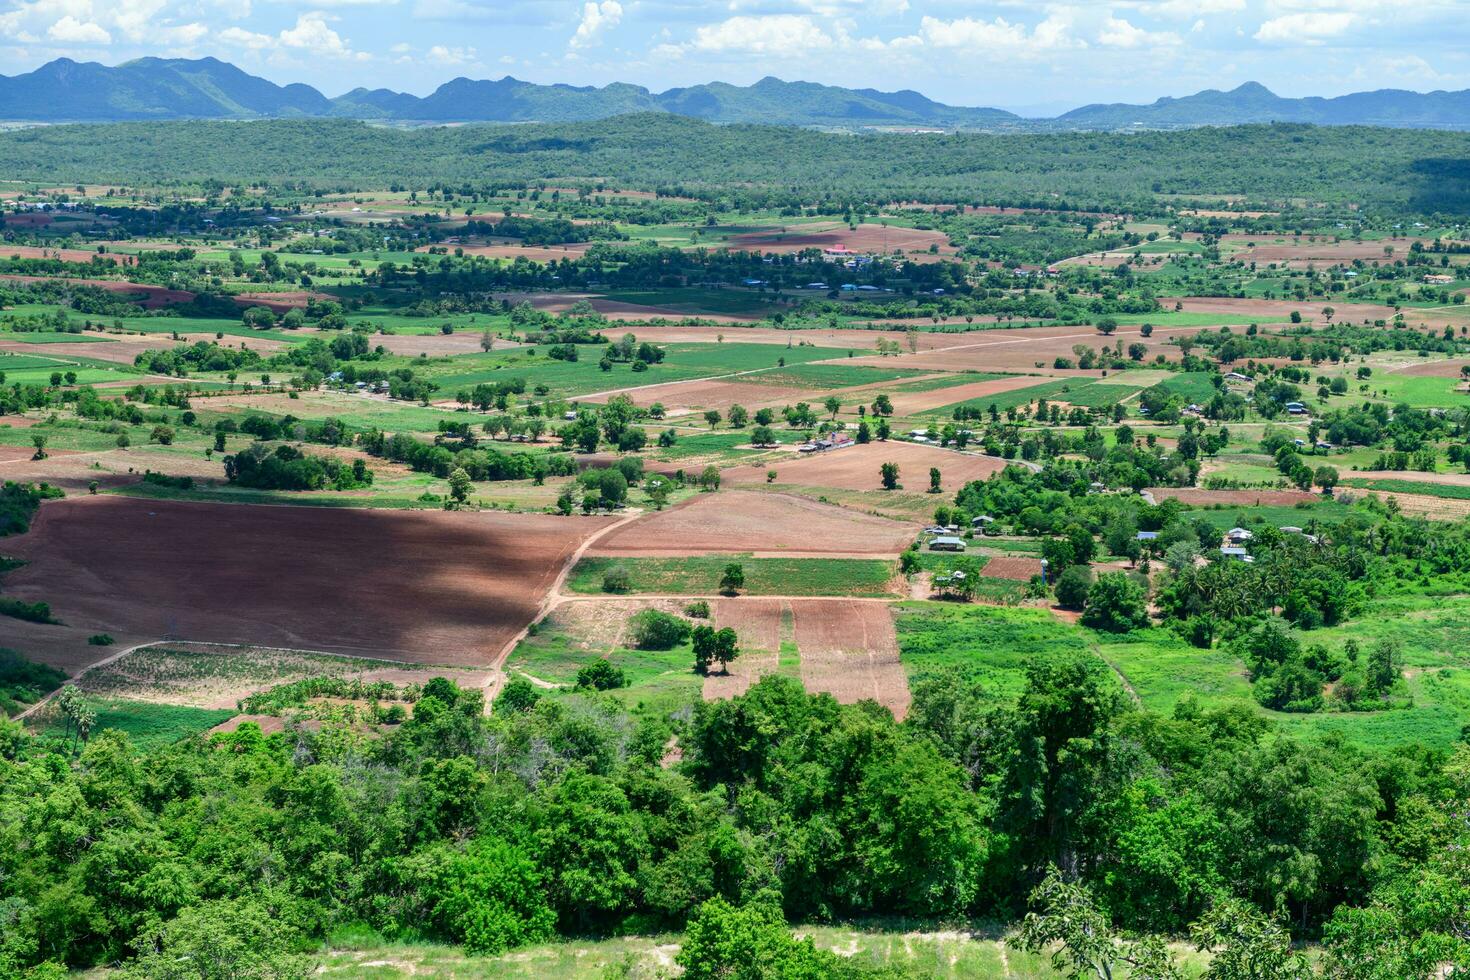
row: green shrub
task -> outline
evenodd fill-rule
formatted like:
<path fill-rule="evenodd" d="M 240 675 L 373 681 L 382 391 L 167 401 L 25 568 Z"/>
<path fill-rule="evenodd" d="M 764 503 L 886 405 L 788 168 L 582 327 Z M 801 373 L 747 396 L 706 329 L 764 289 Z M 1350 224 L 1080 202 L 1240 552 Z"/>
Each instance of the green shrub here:
<path fill-rule="evenodd" d="M 623 671 L 619 668 L 614 666 L 604 659 L 599 659 L 578 670 L 576 686 L 580 689 L 592 689 L 602 691 L 618 689 L 627 686 L 628 682 Z"/>
<path fill-rule="evenodd" d="M 687 621 L 679 617 L 653 609 L 644 609 L 630 618 L 632 645 L 642 650 L 669 650 L 685 641 L 690 635 L 691 626 Z M 705 618 L 709 617 L 706 603 Z"/>
<path fill-rule="evenodd" d="M 711 614 L 709 603 L 704 600 L 698 600 L 687 604 L 684 608 L 684 614 L 688 617 L 706 619 L 710 618 Z"/>
<path fill-rule="evenodd" d="M 87 643 L 96 646 L 110 646 L 114 644 L 114 638 L 109 634 L 101 633 L 89 636 Z"/>
<path fill-rule="evenodd" d="M 614 565 L 606 570 L 603 577 L 602 590 L 609 593 L 625 593 L 631 588 L 631 574 L 625 565 Z"/>

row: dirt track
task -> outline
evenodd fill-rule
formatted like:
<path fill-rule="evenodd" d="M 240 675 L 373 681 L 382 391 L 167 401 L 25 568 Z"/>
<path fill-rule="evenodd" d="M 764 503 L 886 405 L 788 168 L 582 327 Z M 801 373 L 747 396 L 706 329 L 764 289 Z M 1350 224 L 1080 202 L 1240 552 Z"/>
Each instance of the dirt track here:
<path fill-rule="evenodd" d="M 5 551 L 30 562 L 6 576 L 6 593 L 29 601 L 46 600 L 68 627 L 37 627 L 41 633 L 70 637 L 84 655 L 84 636 L 97 633 L 304 648 L 446 665 L 485 666 L 537 612 L 541 599 L 581 540 L 607 524 L 607 519 L 481 513 L 403 512 L 162 502 L 103 496 L 46 503 L 29 533 L 8 539 Z M 66 660 L 66 644 L 46 643 L 46 654 Z"/>

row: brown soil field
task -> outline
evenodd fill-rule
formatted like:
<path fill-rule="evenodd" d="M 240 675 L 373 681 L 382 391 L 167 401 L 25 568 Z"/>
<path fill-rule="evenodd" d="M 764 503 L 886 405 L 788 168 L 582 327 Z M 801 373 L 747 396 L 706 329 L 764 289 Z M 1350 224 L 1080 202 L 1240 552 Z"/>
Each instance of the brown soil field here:
<path fill-rule="evenodd" d="M 1369 471 L 1344 471 L 1341 475 L 1345 478 L 1380 479 L 1398 480 L 1408 482 L 1425 483 L 1455 486 L 1470 486 L 1470 473 L 1460 472 L 1435 473 L 1410 471 Z"/>
<path fill-rule="evenodd" d="M 123 281 L 76 278 L 64 278 L 58 280 L 72 285 L 94 286 L 107 291 L 126 295 L 138 299 L 140 305 L 146 308 L 153 308 L 191 301 L 195 296 L 191 292 Z M 43 277 L 8 274 L 0 274 L 0 280 L 29 283 L 57 281 L 58 277 Z"/>
<path fill-rule="evenodd" d="M 1232 235 L 1223 235 L 1222 244 L 1239 248 L 1228 256 L 1234 260 L 1261 264 L 1284 263 L 1294 267 L 1310 264 L 1344 264 L 1359 259 L 1369 262 L 1391 262 L 1408 254 L 1415 239 L 1402 239 L 1379 241 L 1321 240 L 1313 242 L 1306 237 L 1299 239 L 1268 235 Z M 1392 247 L 1394 251 L 1390 257 L 1384 254 L 1384 247 Z"/>
<path fill-rule="evenodd" d="M 713 343 L 723 336 L 724 342 L 761 344 L 798 345 L 804 342 L 814 346 L 834 348 L 834 356 L 849 349 L 876 351 L 878 340 L 885 339 L 898 343 L 906 350 L 907 337 L 903 330 L 850 329 L 815 328 L 791 330 L 754 326 L 633 326 L 626 328 L 641 341 L 656 343 L 677 343 L 682 342 Z M 919 350 L 926 350 L 947 347 L 963 341 L 966 334 L 948 334 L 922 331 L 917 334 Z"/>
<path fill-rule="evenodd" d="M 838 507 L 787 494 L 734 490 L 701 494 L 661 512 L 649 513 L 607 535 L 594 545 L 591 554 L 609 556 L 681 556 L 708 553 L 778 553 L 799 556 L 847 555 L 894 556 L 908 546 L 917 529 L 912 525 L 847 511 Z"/>
<path fill-rule="evenodd" d="M 1405 514 L 1434 520 L 1457 521 L 1470 516 L 1470 500 L 1455 499 L 1418 494 L 1378 491 L 1364 491 L 1354 488 L 1344 488 L 1338 493 L 1350 493 L 1356 495 L 1375 495 L 1384 499 L 1392 497 Z"/>
<path fill-rule="evenodd" d="M 151 501 L 103 496 L 46 503 L 28 533 L 8 539 L 6 551 L 29 562 L 6 576 L 6 593 L 30 601 L 46 600 L 67 627 L 42 627 L 69 634 L 78 647 L 90 633 L 297 648 L 436 664 L 488 667 L 507 643 L 536 615 L 543 596 L 582 541 L 610 521 L 492 513 L 406 512 Z"/>
<path fill-rule="evenodd" d="M 643 321 L 665 319 L 679 320 L 694 319 L 716 323 L 745 323 L 750 321 L 751 317 L 740 317 L 726 314 L 706 313 L 695 314 L 670 308 L 622 302 L 591 294 L 565 293 L 523 293 L 519 294 L 507 294 L 503 297 L 514 305 L 523 302 L 529 303 L 536 309 L 554 313 L 564 312 L 580 301 L 586 301 L 598 312 L 613 321 Z"/>
<path fill-rule="evenodd" d="M 611 390 L 581 397 L 577 401 L 600 404 L 621 393 L 629 395 L 641 407 L 661 402 L 671 415 L 686 414 L 695 410 L 717 409 L 723 411 L 737 403 L 751 411 L 768 406 L 783 406 L 802 400 L 818 404 L 829 393 L 796 387 L 762 385 L 732 380 L 693 380 L 685 382 L 671 382 L 643 387 Z"/>
<path fill-rule="evenodd" d="M 29 460 L 34 452 L 33 448 L 20 446 L 0 445 L 0 463 L 4 463 Z"/>
<path fill-rule="evenodd" d="M 132 257 L 115 253 L 102 253 L 79 249 L 8 245 L 0 245 L 0 258 L 55 259 L 70 263 L 90 264 L 94 258 L 120 265 L 136 264 Z"/>
<path fill-rule="evenodd" d="M 969 400 L 1035 386 L 1051 380 L 1049 377 L 1024 375 L 976 382 L 925 391 L 905 392 L 901 391 L 893 392 L 890 396 L 895 415 L 900 417 L 918 414 Z"/>
<path fill-rule="evenodd" d="M 325 293 L 301 290 L 273 292 L 248 292 L 235 295 L 233 299 L 239 306 L 262 306 L 279 313 L 296 308 L 303 308 L 308 305 L 308 301 L 313 299 L 317 302 L 335 301 L 337 297 Z"/>
<path fill-rule="evenodd" d="M 795 617 L 795 637 L 799 649 L 802 683 L 810 693 L 827 692 L 845 704 L 870 699 L 887 707 L 900 720 L 906 715 L 911 699 L 905 672 L 900 663 L 893 613 L 887 603 L 832 599 L 792 600 L 790 605 Z"/>
<path fill-rule="evenodd" d="M 143 445 L 127 449 L 88 451 L 48 450 L 48 459 L 37 461 L 30 459 L 31 449 L 10 459 L 0 458 L 0 474 L 4 479 L 25 482 L 46 482 L 70 495 L 86 494 L 90 483 L 94 481 L 102 488 L 113 488 L 141 482 L 143 471 L 150 469 L 176 476 L 192 476 L 198 479 L 223 479 L 221 460 L 206 460 L 201 455 L 167 452 L 155 447 Z"/>
<path fill-rule="evenodd" d="M 1355 322 L 1392 319 L 1393 311 L 1390 307 L 1374 304 L 1349 303 L 1342 304 L 1288 300 L 1242 299 L 1223 297 L 1186 297 L 1178 300 L 1184 313 L 1214 313 L 1240 317 L 1240 324 L 1247 324 L 1261 318 L 1287 319 L 1293 311 L 1301 312 L 1305 319 L 1317 318 L 1320 322 L 1320 311 L 1327 305 L 1334 307 L 1334 322 Z M 1155 328 L 1155 336 L 1165 332 L 1164 328 Z"/>
<path fill-rule="evenodd" d="M 776 483 L 822 489 L 881 490 L 879 471 L 882 463 L 895 462 L 900 468 L 900 481 L 910 490 L 927 490 L 929 483 L 929 468 L 934 467 L 941 469 L 943 489 L 948 493 L 957 492 L 966 482 L 985 479 L 1004 468 L 1005 461 L 997 458 L 966 454 L 931 446 L 898 442 L 881 443 L 874 442 L 808 456 L 731 468 L 722 473 L 723 478 L 733 484 L 765 484 L 767 470 L 777 470 Z"/>
<path fill-rule="evenodd" d="M 427 355 L 436 356 L 481 352 L 481 332 L 469 327 L 448 335 L 440 334 L 381 334 L 370 336 L 369 343 L 374 347 L 381 345 L 390 353 L 409 356 Z M 502 350 L 523 346 L 497 337 L 493 342 L 492 350 Z"/>
<path fill-rule="evenodd" d="M 990 557 L 980 573 L 984 577 L 1022 581 L 1028 581 L 1034 576 L 1041 574 L 1042 567 L 1038 558 L 1015 556 Z"/>
<path fill-rule="evenodd" d="M 30 228 L 47 226 L 53 223 L 54 219 L 52 214 L 41 212 L 6 212 L 3 216 L 3 222 L 5 226 L 16 228 L 26 227 Z"/>
<path fill-rule="evenodd" d="M 702 696 L 705 700 L 725 699 L 741 695 L 762 676 L 778 669 L 783 613 L 789 608 L 786 599 L 745 597 L 737 599 L 720 599 L 711 604 L 714 626 L 734 628 L 739 636 L 740 657 L 729 667 L 729 674 L 708 674 L 704 680 Z"/>
<path fill-rule="evenodd" d="M 1470 358 L 1456 358 L 1454 359 L 1436 360 L 1392 369 L 1393 373 L 1415 376 L 1458 378 L 1462 376 L 1462 369 L 1465 365 L 1470 364 Z"/>
<path fill-rule="evenodd" d="M 1082 344 L 1097 349 L 1115 345 L 1120 338 L 1127 342 L 1141 338 L 1138 326 L 1122 326 L 1110 337 L 1104 337 L 1090 326 L 1033 327 L 977 332 L 966 335 L 942 335 L 948 343 L 916 353 L 886 357 L 874 355 L 846 360 L 848 364 L 942 371 L 1010 371 L 1083 377 L 1100 375 L 1099 371 L 1057 370 L 1051 367 L 1057 356 L 1073 357 L 1072 346 Z M 1150 356 L 1161 352 L 1171 359 L 1178 359 L 1178 349 L 1164 343 L 1166 337 L 1196 333 L 1201 327 L 1155 327 L 1151 338 L 1147 342 Z"/>
<path fill-rule="evenodd" d="M 726 247 L 732 250 L 756 251 L 777 254 L 795 253 L 810 248 L 826 249 L 843 246 L 856 253 L 888 254 L 901 250 L 915 261 L 937 261 L 940 256 L 956 254 L 957 249 L 950 245 L 948 236 L 941 232 L 865 223 L 858 225 L 855 231 L 838 222 L 792 226 L 793 230 L 784 233 L 778 230 L 740 234 L 730 237 Z M 938 255 L 932 255 L 928 251 L 931 245 L 938 246 Z"/>
<path fill-rule="evenodd" d="M 1299 490 L 1280 489 L 1212 490 L 1193 488 L 1160 487 L 1145 491 L 1153 496 L 1155 500 L 1174 499 L 1189 505 L 1202 506 L 1217 504 L 1252 506 L 1286 506 L 1317 499 L 1317 495 Z"/>

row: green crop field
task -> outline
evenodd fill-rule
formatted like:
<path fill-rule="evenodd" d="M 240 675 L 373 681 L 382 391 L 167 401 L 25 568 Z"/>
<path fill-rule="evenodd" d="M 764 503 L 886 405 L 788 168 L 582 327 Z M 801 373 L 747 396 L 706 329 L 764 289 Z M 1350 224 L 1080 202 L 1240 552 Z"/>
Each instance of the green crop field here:
<path fill-rule="evenodd" d="M 875 597 L 889 596 L 895 563 L 873 559 L 757 558 L 740 555 L 675 558 L 582 558 L 570 574 L 567 584 L 569 591 L 586 594 L 602 594 L 604 574 L 615 566 L 628 570 L 630 581 L 629 594 L 650 593 L 697 595 L 715 595 L 719 589 L 719 581 L 727 564 L 738 563 L 744 569 L 745 583 L 742 593 L 756 595 Z"/>
<path fill-rule="evenodd" d="M 97 715 L 93 733 L 115 729 L 127 734 L 134 745 L 142 749 L 155 748 L 202 733 L 234 716 L 236 712 L 230 709 L 207 709 L 107 697 L 91 699 Z M 49 738 L 62 738 L 65 733 L 64 722 L 47 714 L 47 720 L 39 734 Z"/>
<path fill-rule="evenodd" d="M 1341 481 L 1343 486 L 1373 491 L 1407 493 L 1458 500 L 1470 500 L 1470 485 L 1462 485 L 1417 481 L 1408 476 L 1404 479 L 1382 478 L 1360 478 L 1345 476 Z"/>

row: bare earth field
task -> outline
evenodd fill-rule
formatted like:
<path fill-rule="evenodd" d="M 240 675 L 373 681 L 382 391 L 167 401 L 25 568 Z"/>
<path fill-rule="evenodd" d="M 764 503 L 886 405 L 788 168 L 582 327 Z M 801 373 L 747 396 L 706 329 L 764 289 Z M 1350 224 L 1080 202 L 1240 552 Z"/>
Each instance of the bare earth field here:
<path fill-rule="evenodd" d="M 1182 488 L 1164 487 L 1147 490 L 1156 500 L 1175 499 L 1186 504 L 1197 506 L 1207 506 L 1215 504 L 1250 506 L 1290 506 L 1300 502 L 1320 499 L 1314 494 L 1297 490 L 1211 490 L 1196 488 Z"/>
<path fill-rule="evenodd" d="M 223 479 L 224 474 L 221 460 L 207 460 L 198 454 L 168 452 L 153 445 L 132 448 L 92 451 L 48 450 L 48 459 L 38 461 L 30 459 L 33 450 L 11 451 L 20 447 L 6 447 L 0 458 L 0 478 L 22 482 L 46 482 L 71 495 L 87 493 L 90 482 L 97 482 L 100 488 L 111 488 L 139 483 L 145 471 L 149 469 L 175 476 L 191 476 L 195 478 Z"/>
<path fill-rule="evenodd" d="M 1415 376 L 1455 378 L 1462 377 L 1462 369 L 1465 365 L 1470 364 L 1470 358 L 1455 358 L 1418 363 L 1392 369 L 1393 373 Z"/>
<path fill-rule="evenodd" d="M 887 603 L 831 599 L 792 600 L 790 605 L 795 617 L 795 638 L 800 651 L 802 683 L 809 692 L 827 692 L 846 704 L 870 698 L 887 707 L 901 720 L 906 714 L 911 701 L 906 675 L 900 664 L 893 613 Z"/>
<path fill-rule="evenodd" d="M 172 304 L 188 302 L 194 298 L 194 294 L 186 291 L 116 280 L 70 278 L 59 280 L 71 285 L 95 286 L 107 291 L 140 298 L 140 305 L 147 308 L 155 308 Z M 28 283 L 59 281 L 54 277 L 42 277 L 11 274 L 0 274 L 0 280 Z"/>
<path fill-rule="evenodd" d="M 131 256 L 77 249 L 10 245 L 0 246 L 0 257 L 9 258 L 40 259 L 53 259 L 69 263 L 90 264 L 95 258 L 121 265 L 134 264 Z"/>
<path fill-rule="evenodd" d="M 529 302 L 534 308 L 552 313 L 563 313 L 582 300 L 588 302 L 595 310 L 611 320 L 696 319 L 719 323 L 745 323 L 751 318 L 715 313 L 703 313 L 696 315 L 669 308 L 628 303 L 590 294 L 562 293 L 527 293 L 523 294 L 507 294 L 504 298 L 514 304 Z"/>
<path fill-rule="evenodd" d="M 785 555 L 897 556 L 913 538 L 915 526 L 856 513 L 838 507 L 786 494 L 735 490 L 699 495 L 661 512 L 649 513 L 599 539 L 589 553 L 600 556 L 647 557 L 674 557 L 710 553 L 777 553 Z"/>
<path fill-rule="evenodd" d="M 767 470 L 777 470 L 775 483 L 823 489 L 881 490 L 880 467 L 885 462 L 898 463 L 901 481 L 910 489 L 927 489 L 929 468 L 940 468 L 944 492 L 952 494 L 969 481 L 985 479 L 1004 468 L 1005 461 L 998 458 L 967 454 L 931 446 L 896 442 L 873 442 L 818 454 L 754 466 L 734 467 L 723 472 L 722 477 L 733 484 L 765 484 Z"/>
<path fill-rule="evenodd" d="M 1042 567 L 1038 558 L 1016 556 L 990 557 L 980 574 L 985 577 L 1027 582 L 1034 576 L 1041 574 Z"/>
<path fill-rule="evenodd" d="M 1220 314 L 1240 317 L 1240 324 L 1247 324 L 1261 318 L 1286 319 L 1294 311 L 1302 313 L 1304 319 L 1320 318 L 1320 312 L 1324 305 L 1331 305 L 1334 310 L 1333 321 L 1338 322 L 1354 322 L 1392 319 L 1394 312 L 1390 307 L 1374 304 L 1351 303 L 1345 304 L 1328 304 L 1292 300 L 1244 299 L 1225 297 L 1187 297 L 1179 300 L 1184 312 Z M 1165 331 L 1156 328 L 1155 335 Z"/>
<path fill-rule="evenodd" d="M 948 343 L 916 354 L 905 353 L 894 357 L 872 356 L 855 358 L 845 363 L 943 371 L 1020 371 L 1071 376 L 1097 376 L 1101 372 L 1057 371 L 1051 366 L 1057 356 L 1074 357 L 1072 347 L 1080 343 L 1097 349 L 1105 345 L 1113 345 L 1121 338 L 1128 342 L 1142 337 L 1137 326 L 1120 326 L 1111 337 L 1105 337 L 1089 326 L 1045 326 L 987 331 L 964 335 L 940 334 Z M 1173 360 L 1178 358 L 1178 349 L 1163 342 L 1168 336 L 1192 334 L 1205 327 L 1154 327 L 1153 336 L 1145 342 L 1151 356 L 1161 353 Z"/>
<path fill-rule="evenodd" d="M 792 253 L 811 248 L 828 249 L 843 246 L 856 253 L 887 254 L 902 250 L 914 261 L 937 260 L 939 255 L 952 255 L 957 251 L 949 242 L 948 236 L 941 232 L 865 223 L 858 225 L 855 231 L 840 223 L 832 223 L 826 227 L 816 224 L 797 226 L 800 230 L 785 232 L 778 231 L 754 232 L 732 236 L 727 243 L 729 249 L 781 254 Z M 938 255 L 930 257 L 930 245 L 937 246 Z"/>
<path fill-rule="evenodd" d="M 697 410 L 716 409 L 722 411 L 737 403 L 752 411 L 762 407 L 788 405 L 800 400 L 820 402 L 829 393 L 797 387 L 764 385 L 734 380 L 692 380 L 601 392 L 577 400 L 592 403 L 604 403 L 618 393 L 626 393 L 640 406 L 661 402 L 671 415 L 684 414 Z"/>
<path fill-rule="evenodd" d="M 1415 239 L 1403 239 L 1384 241 L 1316 241 L 1287 238 L 1281 241 L 1280 236 L 1256 236 L 1232 234 L 1221 237 L 1221 242 L 1226 249 L 1235 248 L 1228 258 L 1236 261 L 1285 264 L 1294 268 L 1312 264 L 1345 264 L 1356 260 L 1389 262 L 1408 254 Z M 1385 247 L 1392 247 L 1392 255 L 1385 255 Z"/>
<path fill-rule="evenodd" d="M 789 614 L 789 601 L 779 598 L 744 597 L 737 599 L 721 599 L 711 604 L 715 626 L 735 628 L 739 638 L 740 657 L 730 666 L 728 674 L 708 674 L 704 681 L 702 696 L 705 700 L 719 700 L 741 695 L 761 677 L 778 670 L 783 614 Z"/>
<path fill-rule="evenodd" d="M 63 666 L 100 658 L 82 644 L 91 633 L 298 648 L 446 665 L 488 666 L 503 646 L 536 615 L 542 598 L 584 538 L 609 523 L 601 518 L 572 519 L 522 514 L 382 511 L 161 502 L 102 496 L 45 503 L 29 532 L 6 540 L 5 552 L 29 562 L 6 576 L 5 593 L 29 601 L 45 600 L 67 627 L 36 627 L 57 640 L 40 649 L 28 643 L 17 648 Z M 0 645 L 8 645 L 12 621 L 0 622 Z"/>

